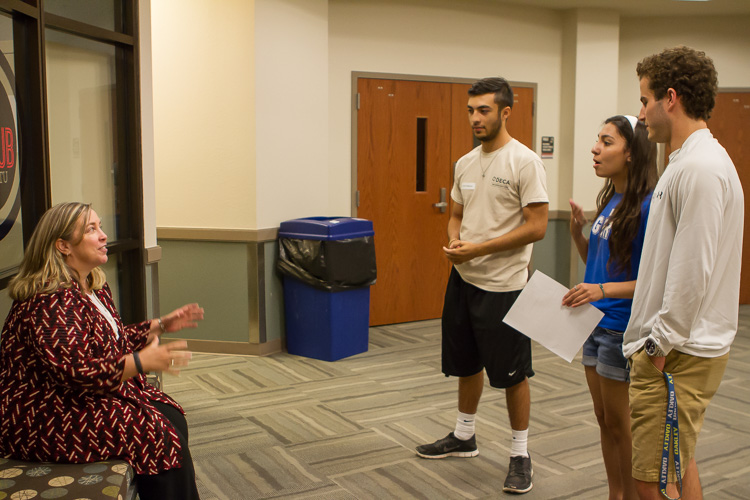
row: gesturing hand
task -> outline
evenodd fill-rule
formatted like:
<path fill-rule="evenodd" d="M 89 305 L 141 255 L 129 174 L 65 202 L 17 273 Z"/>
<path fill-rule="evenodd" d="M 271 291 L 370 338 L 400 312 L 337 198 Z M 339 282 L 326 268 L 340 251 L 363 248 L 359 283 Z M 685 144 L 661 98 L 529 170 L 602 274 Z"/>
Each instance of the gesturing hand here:
<path fill-rule="evenodd" d="M 179 374 L 181 367 L 187 366 L 193 354 L 186 350 L 187 346 L 187 341 L 176 341 L 161 345 L 159 337 L 155 337 L 154 340 L 140 351 L 139 355 L 144 371 L 163 371 L 175 375 Z"/>
<path fill-rule="evenodd" d="M 161 321 L 166 333 L 176 332 L 185 328 L 193 328 L 197 327 L 197 322 L 203 319 L 204 313 L 204 309 L 200 307 L 197 303 L 192 303 L 181 307 L 161 318 Z"/>
<path fill-rule="evenodd" d="M 569 201 L 571 208 L 571 213 L 570 228 L 571 234 L 581 234 L 583 227 L 587 222 L 582 206 L 578 205 L 571 198 Z"/>

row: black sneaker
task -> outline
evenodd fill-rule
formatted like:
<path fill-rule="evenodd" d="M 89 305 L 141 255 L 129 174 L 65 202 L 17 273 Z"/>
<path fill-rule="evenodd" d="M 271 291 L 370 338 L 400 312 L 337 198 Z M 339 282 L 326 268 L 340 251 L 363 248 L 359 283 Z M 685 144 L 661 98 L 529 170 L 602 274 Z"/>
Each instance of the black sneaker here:
<path fill-rule="evenodd" d="M 533 470 L 530 457 L 516 456 L 510 457 L 509 471 L 504 484 L 503 491 L 509 493 L 522 494 L 531 490 L 533 486 L 531 479 L 533 475 Z"/>
<path fill-rule="evenodd" d="M 445 458 L 449 456 L 462 457 L 466 458 L 476 456 L 479 454 L 477 446 L 475 434 L 468 440 L 461 440 L 455 437 L 452 431 L 448 436 L 433 443 L 419 446 L 416 449 L 417 455 L 423 458 L 432 459 L 436 459 Z"/>

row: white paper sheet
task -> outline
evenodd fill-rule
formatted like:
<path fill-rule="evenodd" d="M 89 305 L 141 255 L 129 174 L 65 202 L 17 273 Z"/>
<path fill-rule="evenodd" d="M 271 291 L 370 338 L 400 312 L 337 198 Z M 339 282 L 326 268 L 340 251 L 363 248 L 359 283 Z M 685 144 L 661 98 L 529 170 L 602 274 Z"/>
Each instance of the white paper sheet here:
<path fill-rule="evenodd" d="M 568 288 L 539 271 L 535 271 L 531 278 L 505 317 L 504 322 L 524 334 L 570 363 L 587 338 L 604 315 L 600 310 L 589 304 L 573 308 L 560 305 Z"/>

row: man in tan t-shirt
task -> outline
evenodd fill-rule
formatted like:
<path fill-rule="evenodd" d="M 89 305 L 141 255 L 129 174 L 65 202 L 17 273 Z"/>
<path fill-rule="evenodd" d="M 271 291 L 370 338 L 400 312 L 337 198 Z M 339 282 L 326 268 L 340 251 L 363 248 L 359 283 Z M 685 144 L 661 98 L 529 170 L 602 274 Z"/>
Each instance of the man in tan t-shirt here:
<path fill-rule="evenodd" d="M 533 376 L 530 339 L 501 322 L 526 283 L 533 242 L 543 238 L 547 227 L 548 203 L 545 171 L 539 156 L 509 135 L 506 126 L 514 101 L 513 90 L 503 78 L 486 78 L 475 83 L 469 90 L 468 111 L 473 133 L 482 144 L 457 161 L 452 195 L 453 203 L 448 228 L 448 245 L 442 249 L 454 265 L 446 291 L 442 322 L 443 337 L 442 369 L 446 376 L 458 376 L 458 416 L 455 431 L 434 443 L 417 447 L 417 454 L 422 458 L 471 457 L 478 455 L 474 428 L 475 418 L 484 383 L 485 369 L 492 387 L 505 389 L 507 405 L 513 435 L 509 470 L 502 490 L 513 493 L 527 493 L 532 487 L 531 477 L 533 472 L 527 446 L 530 405 L 528 378 Z"/>

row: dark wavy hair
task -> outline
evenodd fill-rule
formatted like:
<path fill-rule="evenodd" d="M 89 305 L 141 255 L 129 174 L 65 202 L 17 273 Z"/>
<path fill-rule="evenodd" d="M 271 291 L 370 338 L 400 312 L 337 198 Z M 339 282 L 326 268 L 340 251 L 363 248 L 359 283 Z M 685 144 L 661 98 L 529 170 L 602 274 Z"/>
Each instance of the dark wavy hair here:
<path fill-rule="evenodd" d="M 627 117 L 620 115 L 616 115 L 605 120 L 605 124 L 613 124 L 626 142 L 626 150 L 630 152 L 630 160 L 627 166 L 627 183 L 622 200 L 609 218 L 612 228 L 609 240 L 610 257 L 607 267 L 618 272 L 626 272 L 629 279 L 635 279 L 631 274 L 633 243 L 640 225 L 641 206 L 646 196 L 653 191 L 657 181 L 656 158 L 656 144 L 649 141 L 646 125 L 638 120 L 634 131 Z M 597 198 L 597 218 L 615 194 L 615 187 L 611 180 L 607 179 Z"/>
<path fill-rule="evenodd" d="M 494 102 L 497 104 L 500 111 L 506 107 L 510 107 L 512 109 L 514 101 L 514 96 L 513 91 L 509 83 L 504 78 L 498 77 L 489 77 L 477 81 L 472 85 L 468 91 L 468 95 L 472 97 L 492 93 L 494 93 Z"/>
<path fill-rule="evenodd" d="M 679 97 L 687 115 L 694 119 L 708 120 L 714 107 L 718 84 L 717 74 L 712 60 L 704 52 L 683 46 L 678 46 L 647 57 L 638 63 L 636 69 L 639 79 L 648 78 L 650 87 L 657 101 L 665 96 L 669 88 L 673 88 Z"/>

